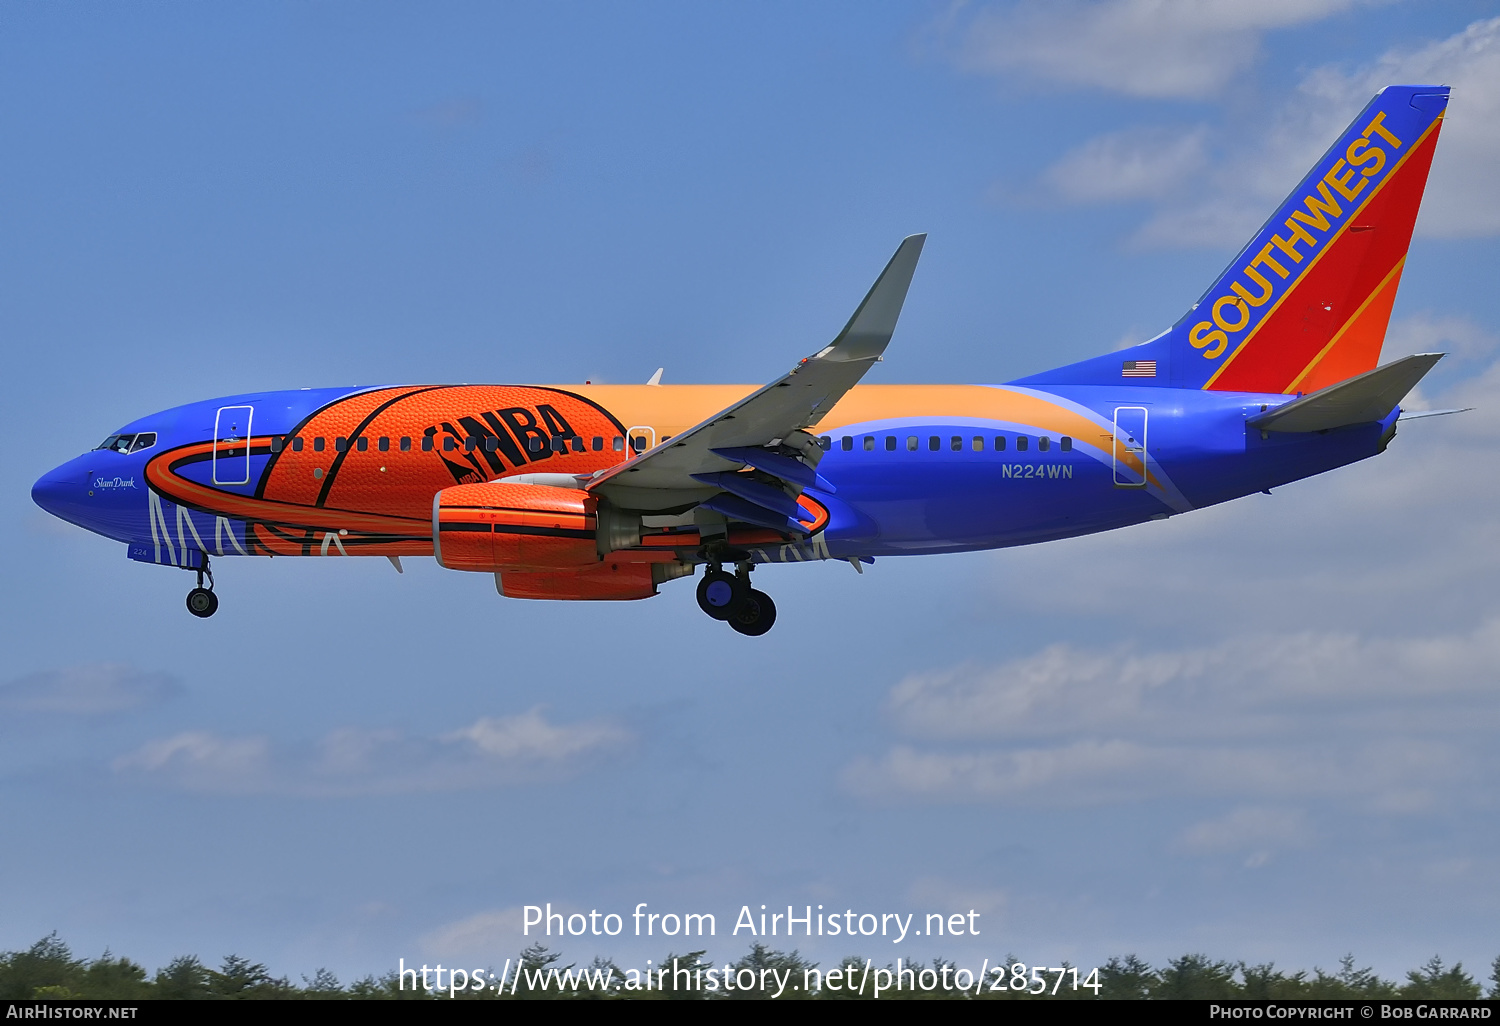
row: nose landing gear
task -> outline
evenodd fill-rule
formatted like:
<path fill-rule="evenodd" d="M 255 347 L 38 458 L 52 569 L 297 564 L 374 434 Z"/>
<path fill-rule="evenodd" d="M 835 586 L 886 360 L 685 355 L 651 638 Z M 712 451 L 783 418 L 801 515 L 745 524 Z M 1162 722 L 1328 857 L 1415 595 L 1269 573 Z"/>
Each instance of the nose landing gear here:
<path fill-rule="evenodd" d="M 701 609 L 711 618 L 727 622 L 732 629 L 747 636 L 760 636 L 769 631 L 774 624 L 776 616 L 775 606 L 769 595 L 750 586 L 750 563 L 742 563 L 734 574 L 724 571 L 721 564 L 709 564 L 697 589 L 697 599 Z"/>
<path fill-rule="evenodd" d="M 189 612 L 196 617 L 205 618 L 212 616 L 217 610 L 219 603 L 213 588 L 213 576 L 208 564 L 208 558 L 205 554 L 203 566 L 197 570 L 197 586 L 189 592 L 186 598 L 186 605 Z M 207 577 L 208 587 L 203 587 L 205 576 Z"/>

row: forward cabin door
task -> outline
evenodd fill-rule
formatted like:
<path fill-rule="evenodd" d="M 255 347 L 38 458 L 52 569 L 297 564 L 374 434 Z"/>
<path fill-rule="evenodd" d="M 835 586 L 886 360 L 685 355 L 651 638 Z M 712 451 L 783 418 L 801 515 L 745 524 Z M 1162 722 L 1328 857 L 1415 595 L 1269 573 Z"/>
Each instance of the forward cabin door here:
<path fill-rule="evenodd" d="M 217 485 L 248 485 L 250 478 L 250 451 L 251 423 L 253 408 L 249 406 L 227 406 L 219 409 L 216 418 L 214 434 L 213 465 L 213 483 Z"/>
<path fill-rule="evenodd" d="M 1144 472 L 1147 447 L 1148 409 L 1142 406 L 1120 406 L 1114 412 L 1113 453 L 1113 479 L 1115 487 L 1128 488 L 1144 488 L 1147 483 Z"/>
<path fill-rule="evenodd" d="M 633 426 L 628 429 L 627 434 L 629 441 L 629 450 L 626 456 L 632 456 L 652 448 L 657 444 L 655 428 L 650 426 Z"/>

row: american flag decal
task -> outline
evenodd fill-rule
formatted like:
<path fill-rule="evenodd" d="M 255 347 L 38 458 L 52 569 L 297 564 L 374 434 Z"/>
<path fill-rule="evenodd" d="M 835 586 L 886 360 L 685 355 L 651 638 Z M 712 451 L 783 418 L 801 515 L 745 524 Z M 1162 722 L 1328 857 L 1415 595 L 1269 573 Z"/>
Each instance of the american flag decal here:
<path fill-rule="evenodd" d="M 1157 360 L 1128 360 L 1122 362 L 1122 377 L 1131 377 L 1154 378 L 1157 374 Z"/>

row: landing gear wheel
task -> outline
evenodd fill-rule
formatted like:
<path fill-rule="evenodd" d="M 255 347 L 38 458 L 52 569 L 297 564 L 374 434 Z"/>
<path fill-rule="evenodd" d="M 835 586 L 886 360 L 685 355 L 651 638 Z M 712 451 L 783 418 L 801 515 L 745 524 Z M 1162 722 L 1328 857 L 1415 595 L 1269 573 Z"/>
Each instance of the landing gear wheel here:
<path fill-rule="evenodd" d="M 717 620 L 730 620 L 745 600 L 748 590 L 748 583 L 741 577 L 719 570 L 707 570 L 697 588 L 697 599 L 701 609 L 709 616 Z"/>
<path fill-rule="evenodd" d="M 776 609 L 773 601 L 766 593 L 753 589 L 748 592 L 739 610 L 728 622 L 734 631 L 749 636 L 761 636 L 768 632 L 775 623 Z"/>
<path fill-rule="evenodd" d="M 218 608 L 218 600 L 213 591 L 199 587 L 190 591 L 186 599 L 186 604 L 190 613 L 199 618 L 206 618 L 212 616 Z"/>

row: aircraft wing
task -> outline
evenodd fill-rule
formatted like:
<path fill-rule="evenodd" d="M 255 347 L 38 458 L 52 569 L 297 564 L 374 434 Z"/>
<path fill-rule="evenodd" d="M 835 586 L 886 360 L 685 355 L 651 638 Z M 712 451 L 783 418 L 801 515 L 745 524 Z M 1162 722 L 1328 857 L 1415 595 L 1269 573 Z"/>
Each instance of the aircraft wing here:
<path fill-rule="evenodd" d="M 728 517 L 780 528 L 797 522 L 786 516 L 796 493 L 815 482 L 815 467 L 823 452 L 808 432 L 880 358 L 892 336 L 926 236 L 920 233 L 904 240 L 840 334 L 829 346 L 799 362 L 790 372 L 697 425 L 604 472 L 589 482 L 586 489 L 607 499 L 618 508 L 646 512 L 681 509 L 697 503 L 718 509 Z M 736 473 L 746 467 L 754 467 L 750 473 Z"/>

